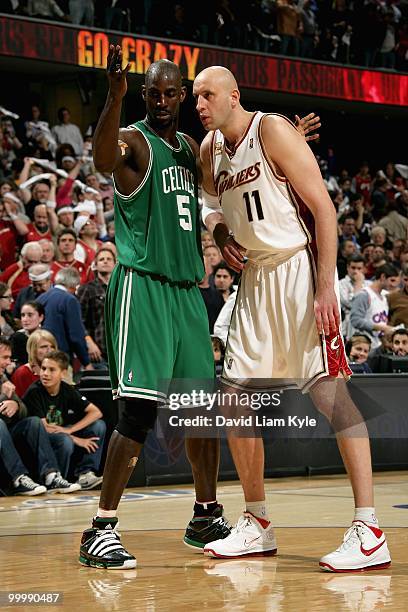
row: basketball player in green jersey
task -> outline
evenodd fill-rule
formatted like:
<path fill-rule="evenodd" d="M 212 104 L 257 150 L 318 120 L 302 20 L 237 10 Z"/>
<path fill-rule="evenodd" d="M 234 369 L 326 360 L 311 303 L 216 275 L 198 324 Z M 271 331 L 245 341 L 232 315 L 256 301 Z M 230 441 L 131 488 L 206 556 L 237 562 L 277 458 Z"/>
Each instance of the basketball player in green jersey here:
<path fill-rule="evenodd" d="M 136 559 L 125 550 L 115 529 L 117 522 L 116 511 L 122 494 L 135 465 L 148 432 L 154 426 L 157 403 L 165 401 L 165 395 L 158 387 L 159 379 L 214 379 L 214 366 L 206 309 L 197 285 L 204 275 L 201 247 L 197 194 L 198 184 L 196 160 L 200 150 L 193 139 L 177 131 L 180 104 L 186 96 L 178 67 L 170 61 L 161 60 L 152 64 L 147 72 L 142 92 L 146 104 L 147 118 L 122 130 L 119 125 L 123 98 L 127 91 L 126 76 L 130 66 L 122 70 L 122 53 L 120 47 L 111 46 L 108 58 L 109 93 L 94 136 L 94 159 L 96 168 L 102 172 L 113 172 L 115 187 L 115 234 L 119 262 L 112 275 L 107 293 L 105 318 L 110 375 L 114 397 L 123 399 L 124 409 L 110 441 L 98 511 L 91 528 L 85 531 L 81 543 L 80 562 L 88 566 L 119 569 L 136 567 Z M 192 466 L 198 501 L 210 503 L 194 505 L 200 528 L 192 531 L 191 544 L 200 550 L 206 542 L 228 535 L 230 530 L 215 499 L 219 457 L 218 440 L 186 440 L 187 455 Z M 194 531 L 200 532 L 200 538 L 194 538 Z"/>
<path fill-rule="evenodd" d="M 111 45 L 108 57 L 109 93 L 94 136 L 94 162 L 100 172 L 113 172 L 115 187 L 115 233 L 119 263 L 112 274 L 106 298 L 106 331 L 110 374 L 114 396 L 123 399 L 124 409 L 110 441 L 98 511 L 91 528 L 84 532 L 80 550 L 80 562 L 86 566 L 111 569 L 134 568 L 137 560 L 125 550 L 115 529 L 117 522 L 116 512 L 121 496 L 136 463 L 147 434 L 155 423 L 157 403 L 165 401 L 165 394 L 157 387 L 159 379 L 213 379 L 214 365 L 205 307 L 197 285 L 204 275 L 201 250 L 197 200 L 199 147 L 193 139 L 177 131 L 180 104 L 186 96 L 178 67 L 170 61 L 161 60 L 152 64 L 147 72 L 142 93 L 146 104 L 147 118 L 124 129 L 119 127 L 122 100 L 127 90 L 126 77 L 129 65 L 122 71 L 122 49 Z M 215 497 L 219 458 L 219 440 L 189 438 L 186 442 L 186 451 L 193 470 L 197 501 L 183 541 L 198 551 L 207 543 L 230 535 L 230 528 Z M 317 121 L 309 116 L 303 120 L 300 129 L 304 134 L 318 127 Z"/>

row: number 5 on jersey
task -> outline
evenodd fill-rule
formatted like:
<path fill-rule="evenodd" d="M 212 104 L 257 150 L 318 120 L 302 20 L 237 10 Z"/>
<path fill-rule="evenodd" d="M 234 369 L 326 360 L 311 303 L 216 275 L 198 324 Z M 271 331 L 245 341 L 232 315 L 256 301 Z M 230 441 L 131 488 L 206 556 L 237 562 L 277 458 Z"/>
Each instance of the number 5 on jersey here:
<path fill-rule="evenodd" d="M 189 196 L 185 195 L 177 195 L 177 202 L 179 217 L 179 224 L 183 230 L 192 231 L 192 223 L 190 209 L 183 204 L 189 205 L 189 200 L 190 202 Z"/>

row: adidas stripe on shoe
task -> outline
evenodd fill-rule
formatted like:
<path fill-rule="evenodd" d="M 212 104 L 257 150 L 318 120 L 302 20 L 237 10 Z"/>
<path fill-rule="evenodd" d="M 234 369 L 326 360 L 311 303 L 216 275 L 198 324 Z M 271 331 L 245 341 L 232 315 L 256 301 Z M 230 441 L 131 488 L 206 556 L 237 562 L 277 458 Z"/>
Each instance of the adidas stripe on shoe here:
<path fill-rule="evenodd" d="M 136 567 L 136 558 L 125 550 L 120 540 L 120 535 L 116 530 L 118 523 L 118 518 L 105 518 L 95 517 L 91 528 L 84 531 L 82 537 L 80 548 L 79 562 L 83 565 L 94 568 L 115 569 L 132 569 Z"/>

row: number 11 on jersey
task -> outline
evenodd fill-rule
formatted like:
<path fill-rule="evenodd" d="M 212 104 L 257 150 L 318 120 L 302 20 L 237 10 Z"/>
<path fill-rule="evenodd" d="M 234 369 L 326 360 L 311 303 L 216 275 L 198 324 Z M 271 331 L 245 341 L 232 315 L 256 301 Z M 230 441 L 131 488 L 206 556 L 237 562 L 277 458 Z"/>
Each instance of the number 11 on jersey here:
<path fill-rule="evenodd" d="M 246 205 L 246 209 L 249 223 L 254 221 L 253 217 L 251 203 L 251 196 L 255 203 L 256 212 L 258 220 L 263 220 L 264 218 L 260 196 L 258 189 L 250 193 L 246 191 L 243 195 L 244 200 Z"/>

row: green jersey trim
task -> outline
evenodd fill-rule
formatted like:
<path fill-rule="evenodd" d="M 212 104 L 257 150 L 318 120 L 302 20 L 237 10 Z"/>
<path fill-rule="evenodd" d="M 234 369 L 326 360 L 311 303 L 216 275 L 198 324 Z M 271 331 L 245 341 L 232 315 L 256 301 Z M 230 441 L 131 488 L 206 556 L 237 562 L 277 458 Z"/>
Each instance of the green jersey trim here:
<path fill-rule="evenodd" d="M 148 130 L 161 140 L 169 149 L 175 152 L 180 152 L 182 149 L 182 144 L 180 141 L 179 135 L 176 131 L 176 138 L 179 144 L 179 145 L 178 149 L 169 144 L 166 140 L 159 136 L 159 134 L 145 121 L 147 120 L 142 120 L 142 122 Z"/>
<path fill-rule="evenodd" d="M 196 156 L 197 157 L 185 134 L 181 132 L 179 132 L 179 135 L 190 151 L 194 160 L 196 160 Z"/>
<path fill-rule="evenodd" d="M 149 160 L 148 167 L 142 181 L 132 193 L 128 195 L 123 194 L 117 189 L 113 174 L 112 175 L 113 183 L 115 192 L 117 193 L 119 197 L 125 200 L 128 200 L 135 196 L 143 187 L 148 179 L 152 168 L 153 162 L 153 153 L 151 144 L 149 140 L 140 128 L 133 126 L 142 134 L 148 146 L 149 150 Z"/>

